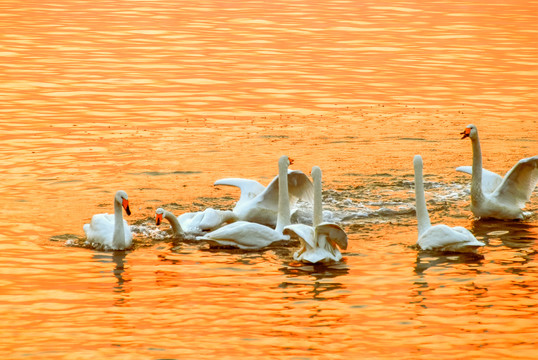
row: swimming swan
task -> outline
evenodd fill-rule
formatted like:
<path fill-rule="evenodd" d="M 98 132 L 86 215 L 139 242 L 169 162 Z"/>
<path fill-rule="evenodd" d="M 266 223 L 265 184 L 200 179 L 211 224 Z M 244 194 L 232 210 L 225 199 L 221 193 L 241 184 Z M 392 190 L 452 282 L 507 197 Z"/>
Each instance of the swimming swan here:
<path fill-rule="evenodd" d="M 300 238 L 301 247 L 294 255 L 295 260 L 313 263 L 319 263 L 336 262 L 341 260 L 342 256 L 337 246 L 345 250 L 348 243 L 347 236 L 343 229 L 336 224 L 323 222 L 322 197 L 322 173 L 320 167 L 314 166 L 311 173 L 314 184 L 314 207 L 313 226 L 301 224 L 295 224 L 285 227 L 284 234 L 294 234 Z"/>
<path fill-rule="evenodd" d="M 416 211 L 418 227 L 418 238 L 417 245 L 423 250 L 455 251 L 456 252 L 475 252 L 477 248 L 485 244 L 478 241 L 470 231 L 460 226 L 452 227 L 442 224 L 432 226 L 430 220 L 426 204 L 423 181 L 423 163 L 421 155 L 416 155 L 413 162 L 414 166 Z"/>
<path fill-rule="evenodd" d="M 123 218 L 122 207 L 128 215 L 131 215 L 127 193 L 121 190 L 116 192 L 114 199 L 114 214 L 99 214 L 93 215 L 90 223 L 82 226 L 87 238 L 86 243 L 94 247 L 101 248 L 105 250 L 123 250 L 129 248 L 132 243 L 132 235 L 129 227 L 127 223 Z"/>
<path fill-rule="evenodd" d="M 535 156 L 520 160 L 503 178 L 497 174 L 482 168 L 482 160 L 481 149 L 479 140 L 478 131 L 475 125 L 468 125 L 462 135 L 462 139 L 469 137 L 471 139 L 473 154 L 473 162 L 472 167 L 466 166 L 459 167 L 455 170 L 467 173 L 472 175 L 471 188 L 471 209 L 474 215 L 480 218 L 493 218 L 506 220 L 519 219 L 523 219 L 526 215 L 522 210 L 526 202 L 530 200 L 531 195 L 538 181 L 538 156 Z"/>
<path fill-rule="evenodd" d="M 278 201 L 277 222 L 275 230 L 259 223 L 249 222 L 241 220 L 222 227 L 216 230 L 206 234 L 198 239 L 207 241 L 211 246 L 230 246 L 237 247 L 241 249 L 259 249 L 267 246 L 276 241 L 283 240 L 289 240 L 289 236 L 283 234 L 282 232 L 285 226 L 290 225 L 290 204 L 288 190 L 288 177 L 286 175 L 290 162 L 287 156 L 283 156 L 279 159 L 278 194 Z"/>
<path fill-rule="evenodd" d="M 239 220 L 254 222 L 273 227 L 276 226 L 278 209 L 279 189 L 279 174 L 268 185 L 266 188 L 258 182 L 253 180 L 236 178 L 229 178 L 217 180 L 213 185 L 221 185 L 236 186 L 240 188 L 241 192 L 240 198 L 237 202 L 233 210 Z M 312 202 L 312 184 L 309 178 L 302 171 L 296 170 L 287 170 L 288 195 L 291 207 L 299 200 Z M 291 159 L 290 163 L 294 163 Z"/>

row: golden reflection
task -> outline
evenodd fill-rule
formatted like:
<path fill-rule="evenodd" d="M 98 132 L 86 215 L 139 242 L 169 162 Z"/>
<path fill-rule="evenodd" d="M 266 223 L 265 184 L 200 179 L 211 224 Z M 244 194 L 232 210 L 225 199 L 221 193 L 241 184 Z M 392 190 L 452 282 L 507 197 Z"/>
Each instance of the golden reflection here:
<path fill-rule="evenodd" d="M 535 191 L 527 209 L 536 213 L 522 223 L 471 221 L 465 188 L 469 181 L 453 171 L 472 151 L 458 140 L 461 127 L 472 122 L 488 133 L 489 170 L 507 169 L 525 153 L 534 155 L 537 139 L 536 8 L 528 2 L 391 2 L 387 7 L 371 2 L 329 0 L 320 4 L 304 1 L 193 2 L 156 0 L 121 2 L 79 0 L 49 3 L 4 1 L 1 6 L 0 68 L 0 154 L 2 158 L 0 197 L 0 301 L 0 358 L 258 358 L 363 358 L 438 359 L 534 357 L 536 352 L 538 203 Z M 104 253 L 82 248 L 82 227 L 117 188 L 132 194 L 133 214 L 128 223 L 152 230 L 155 207 L 171 203 L 178 212 L 231 207 L 237 194 L 226 194 L 212 185 L 218 178 L 235 176 L 269 182 L 274 156 L 287 154 L 296 160 L 294 168 L 308 171 L 316 164 L 325 171 L 325 203 L 344 224 L 352 239 L 345 261 L 335 266 L 304 265 L 290 261 L 296 245 L 252 253 L 211 249 L 196 243 L 167 244 L 139 232 L 133 251 Z M 411 248 L 416 236 L 410 183 L 411 161 L 414 154 L 422 154 L 432 174 L 432 217 L 445 219 L 452 225 L 465 225 L 487 244 L 479 256 L 417 252 Z"/>

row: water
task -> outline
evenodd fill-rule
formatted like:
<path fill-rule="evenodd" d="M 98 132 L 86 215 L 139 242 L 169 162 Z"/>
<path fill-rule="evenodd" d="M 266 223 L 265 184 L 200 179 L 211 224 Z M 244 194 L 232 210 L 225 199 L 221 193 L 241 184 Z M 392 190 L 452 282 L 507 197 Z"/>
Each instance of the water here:
<path fill-rule="evenodd" d="M 0 250 L 0 357 L 13 359 L 122 358 L 172 359 L 255 358 L 261 359 L 372 358 L 536 358 L 538 215 L 521 222 L 474 221 L 469 210 L 469 177 L 455 172 L 454 167 L 471 164 L 471 145 L 458 134 L 471 122 L 479 127 L 485 167 L 504 175 L 520 158 L 536 155 L 538 6 L 531 2 L 405 2 L 306 1 L 219 3 L 148 1 L 48 1 L 2 2 L 0 15 L 0 152 L 2 160 Z M 277 247 L 255 252 L 211 250 L 205 244 L 172 242 L 166 226 L 154 227 L 154 210 L 162 206 L 178 214 L 210 207 L 230 209 L 238 196 L 236 189 L 212 187 L 216 179 L 233 176 L 255 179 L 265 184 L 277 173 L 277 158 L 285 153 L 295 160 L 292 167 L 308 173 L 315 164 L 324 170 L 324 207 L 348 232 L 350 244 L 341 263 L 331 266 L 309 266 L 292 261 L 294 248 Z M 418 252 L 412 245 L 417 240 L 411 160 L 416 153 L 423 155 L 428 205 L 433 222 L 465 226 L 487 244 L 478 256 Z M 112 196 L 117 189 L 128 191 L 133 215 L 127 219 L 135 231 L 134 249 L 124 252 L 101 252 L 78 246 L 83 239 L 82 226 L 96 213 L 112 211 Z M 538 211 L 536 191 L 527 209 Z"/>

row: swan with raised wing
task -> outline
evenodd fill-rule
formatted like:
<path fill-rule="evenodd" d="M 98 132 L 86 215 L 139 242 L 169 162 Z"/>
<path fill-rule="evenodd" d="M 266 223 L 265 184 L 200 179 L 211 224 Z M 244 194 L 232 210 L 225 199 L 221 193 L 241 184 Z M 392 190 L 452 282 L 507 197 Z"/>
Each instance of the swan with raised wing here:
<path fill-rule="evenodd" d="M 283 234 L 282 232 L 285 226 L 290 225 L 290 204 L 288 192 L 288 177 L 286 175 L 290 162 L 287 156 L 283 156 L 279 159 L 278 194 L 278 205 L 276 229 L 257 223 L 241 220 L 219 228 L 216 230 L 206 234 L 198 239 L 207 241 L 212 246 L 228 246 L 237 247 L 241 249 L 259 249 L 281 240 L 288 240 L 289 236 Z"/>
<path fill-rule="evenodd" d="M 313 226 L 309 226 L 304 224 L 295 224 L 284 227 L 284 234 L 295 235 L 299 238 L 301 246 L 299 250 L 294 254 L 294 259 L 300 261 L 311 263 L 320 263 L 336 262 L 341 260 L 342 256 L 338 248 L 347 249 L 348 240 L 345 231 L 339 226 L 333 223 L 323 222 L 322 195 L 322 173 L 320 167 L 314 166 L 311 173 L 314 184 L 314 203 Z"/>
<path fill-rule="evenodd" d="M 127 223 L 123 218 L 123 208 L 128 216 L 130 213 L 128 196 L 125 191 L 120 190 L 115 193 L 114 200 L 114 214 L 99 214 L 93 215 L 90 223 L 83 226 L 83 229 L 86 235 L 86 244 L 97 248 L 101 248 L 105 250 L 123 250 L 129 248 L 132 243 L 132 235 L 129 227 Z"/>
<path fill-rule="evenodd" d="M 239 220 L 254 222 L 273 227 L 276 226 L 278 210 L 279 188 L 279 175 L 278 175 L 265 187 L 255 180 L 236 178 L 229 178 L 217 180 L 213 185 L 223 185 L 240 187 L 241 192 L 240 197 L 233 210 Z M 312 202 L 313 192 L 312 182 L 302 171 L 296 170 L 287 170 L 288 196 L 291 208 L 300 200 Z M 291 159 L 289 163 L 294 163 Z"/>
<path fill-rule="evenodd" d="M 417 245 L 423 250 L 451 251 L 458 252 L 475 252 L 479 247 L 484 246 L 484 243 L 478 241 L 470 231 L 460 226 L 452 227 L 442 224 L 432 226 L 430 220 L 426 204 L 423 180 L 423 163 L 421 155 L 416 155 L 413 161 L 414 167 L 416 212 L 418 227 L 418 236 Z"/>
<path fill-rule="evenodd" d="M 473 161 L 472 166 L 461 166 L 455 170 L 467 173 L 472 175 L 471 186 L 471 210 L 476 217 L 483 218 L 492 218 L 505 220 L 524 219 L 528 214 L 521 210 L 529 200 L 534 189 L 538 181 L 538 155 L 520 160 L 511 170 L 507 172 L 504 178 L 497 174 L 482 168 L 482 157 L 480 144 L 477 127 L 474 125 L 468 125 L 462 135 L 462 139 L 467 138 L 471 139 L 473 155 Z"/>

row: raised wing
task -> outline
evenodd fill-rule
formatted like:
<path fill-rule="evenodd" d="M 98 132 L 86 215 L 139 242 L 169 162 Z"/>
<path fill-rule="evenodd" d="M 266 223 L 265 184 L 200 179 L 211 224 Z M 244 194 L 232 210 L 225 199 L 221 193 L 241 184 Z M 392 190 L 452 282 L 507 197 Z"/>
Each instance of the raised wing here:
<path fill-rule="evenodd" d="M 316 232 L 319 234 L 325 234 L 327 239 L 333 246 L 338 245 L 341 249 L 346 250 L 348 245 L 347 235 L 341 227 L 336 224 L 332 223 L 320 223 L 316 228 Z"/>
<path fill-rule="evenodd" d="M 242 202 L 250 200 L 254 198 L 265 190 L 265 187 L 258 182 L 254 180 L 238 178 L 226 178 L 215 181 L 214 185 L 218 185 L 233 186 L 239 187 L 241 192 L 240 197 L 236 205 Z"/>
<path fill-rule="evenodd" d="M 519 207 L 524 207 L 525 203 L 530 200 L 531 195 L 538 181 L 538 155 L 536 156 L 520 160 L 505 176 L 495 193 L 495 194 L 500 201 L 512 202 L 516 202 Z"/>
<path fill-rule="evenodd" d="M 483 192 L 487 193 L 491 193 L 495 191 L 501 183 L 503 179 L 500 175 L 485 169 L 482 169 L 482 188 Z M 455 170 L 462 172 L 472 175 L 472 166 L 460 166 Z"/>
<path fill-rule="evenodd" d="M 290 235 L 294 234 L 301 239 L 311 248 L 315 248 L 317 245 L 315 238 L 315 234 L 314 229 L 310 226 L 302 224 L 292 224 L 284 227 L 283 232 L 284 235 Z"/>
<path fill-rule="evenodd" d="M 288 185 L 290 204 L 295 204 L 298 199 L 312 203 L 314 195 L 313 189 L 313 185 L 309 177 L 300 170 L 288 170 Z M 273 179 L 268 185 L 266 189 L 260 195 L 260 202 L 265 203 L 267 207 L 273 207 L 278 208 L 278 194 L 279 190 L 278 175 L 273 178 Z"/>

